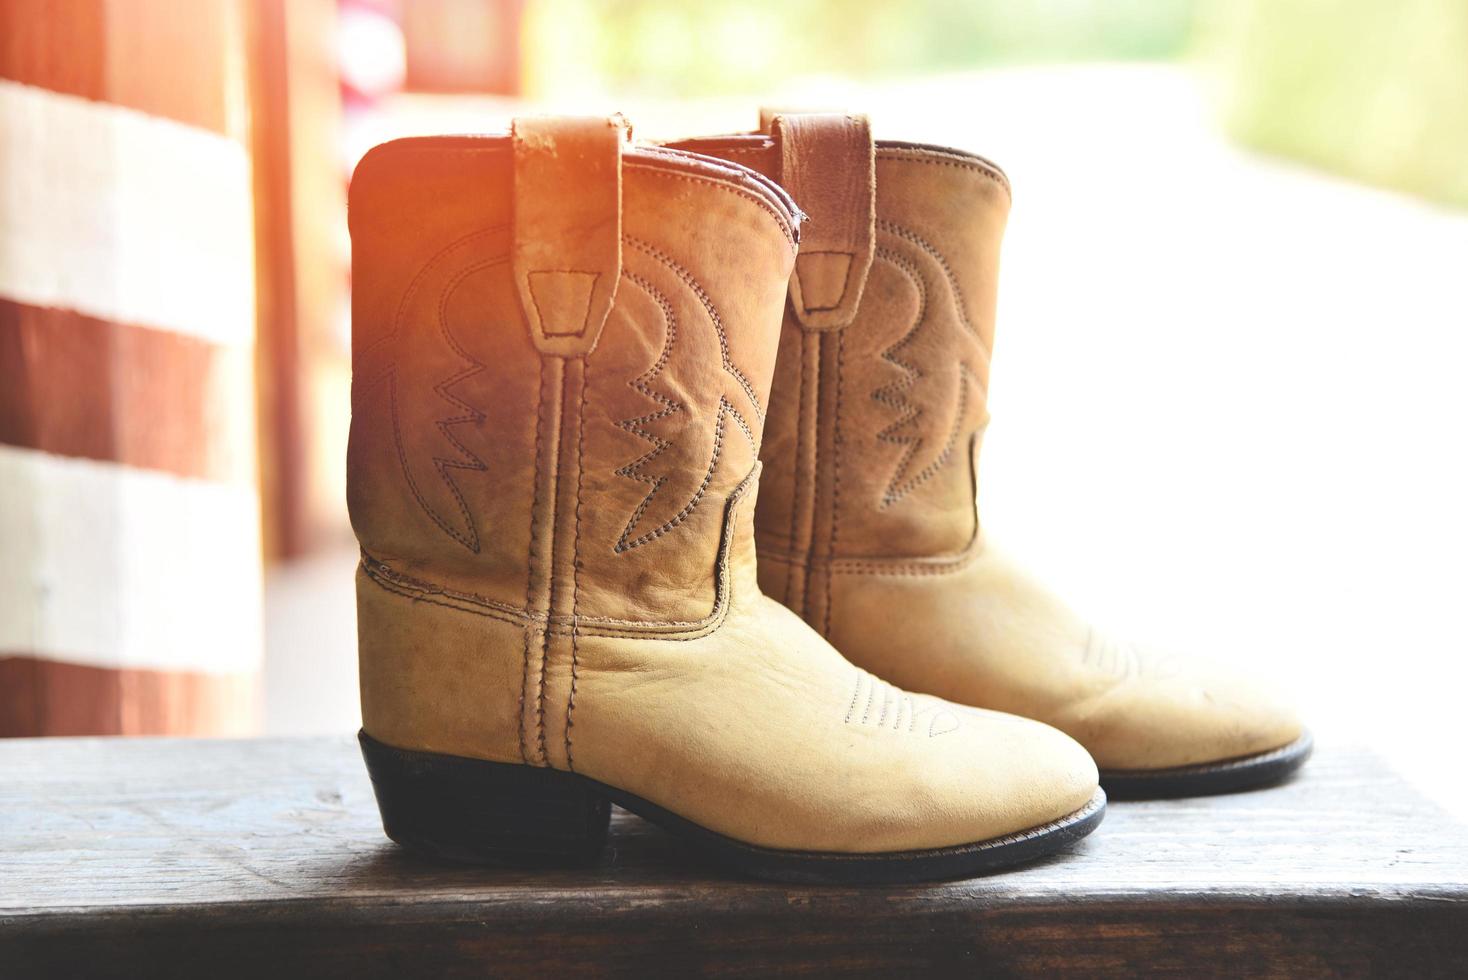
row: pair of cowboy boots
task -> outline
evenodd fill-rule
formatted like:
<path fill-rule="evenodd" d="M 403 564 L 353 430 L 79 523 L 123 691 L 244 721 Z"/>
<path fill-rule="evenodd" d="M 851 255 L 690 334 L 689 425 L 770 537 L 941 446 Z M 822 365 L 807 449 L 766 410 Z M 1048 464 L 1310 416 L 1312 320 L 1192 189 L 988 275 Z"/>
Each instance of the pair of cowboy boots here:
<path fill-rule="evenodd" d="M 1213 792 L 1277 779 L 1302 762 L 1310 743 L 1290 715 L 1234 679 L 1208 676 L 1101 636 L 985 543 L 975 511 L 977 453 L 984 424 L 999 245 L 1010 198 L 1005 177 L 989 162 L 951 149 L 873 141 L 863 118 L 784 114 L 753 134 L 635 147 L 618 120 L 519 119 L 511 136 L 402 139 L 369 152 L 352 181 L 354 368 L 348 498 L 363 557 L 357 574 L 364 752 L 389 836 L 412 849 L 459 860 L 540 865 L 591 860 L 602 848 L 612 802 L 659 824 L 716 862 L 748 874 L 785 881 L 896 882 L 972 875 L 1047 854 L 1095 829 L 1112 794 Z"/>

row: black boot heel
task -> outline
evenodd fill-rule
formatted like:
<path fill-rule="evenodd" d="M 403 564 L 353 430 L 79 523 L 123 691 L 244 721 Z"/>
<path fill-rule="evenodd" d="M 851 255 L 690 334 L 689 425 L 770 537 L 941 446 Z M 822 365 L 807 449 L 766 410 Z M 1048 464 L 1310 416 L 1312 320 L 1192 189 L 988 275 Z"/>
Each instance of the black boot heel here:
<path fill-rule="evenodd" d="M 493 762 L 394 748 L 377 741 L 363 731 L 358 736 L 388 837 L 408 849 L 436 858 L 465 863 L 539 867 L 584 864 L 593 861 L 603 848 L 609 821 L 609 801 L 580 776 L 547 768 Z"/>

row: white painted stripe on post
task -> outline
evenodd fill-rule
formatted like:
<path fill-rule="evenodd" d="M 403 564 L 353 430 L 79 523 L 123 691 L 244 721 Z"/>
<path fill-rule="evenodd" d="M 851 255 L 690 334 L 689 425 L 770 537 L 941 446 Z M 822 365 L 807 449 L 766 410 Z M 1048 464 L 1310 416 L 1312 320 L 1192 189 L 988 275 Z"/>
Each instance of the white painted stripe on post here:
<path fill-rule="evenodd" d="M 90 666 L 230 673 L 256 671 L 262 656 L 262 568 L 257 494 L 250 488 L 184 478 L 107 463 L 0 445 L 0 654 L 31 655 Z"/>
<path fill-rule="evenodd" d="M 28 304 L 70 309 L 115 322 L 166 329 L 222 344 L 250 344 L 254 335 L 253 213 L 250 168 L 245 146 L 226 136 L 125 108 L 0 79 L 0 295 Z"/>

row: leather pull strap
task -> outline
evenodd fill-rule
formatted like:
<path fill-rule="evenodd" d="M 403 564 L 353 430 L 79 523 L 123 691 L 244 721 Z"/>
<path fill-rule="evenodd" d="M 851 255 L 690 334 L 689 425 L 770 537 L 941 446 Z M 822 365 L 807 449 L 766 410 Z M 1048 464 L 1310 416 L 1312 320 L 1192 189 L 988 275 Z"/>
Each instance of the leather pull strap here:
<path fill-rule="evenodd" d="M 857 311 L 874 255 L 875 193 L 875 150 L 866 116 L 794 113 L 772 115 L 768 128 L 780 151 L 780 181 L 809 218 L 802 228 L 802 239 L 790 286 L 792 306 L 799 322 L 809 330 L 836 330 L 851 322 Z"/>
<path fill-rule="evenodd" d="M 583 356 L 593 351 L 614 299 L 621 271 L 621 151 L 626 125 L 618 118 L 547 117 L 514 119 L 512 130 L 514 157 L 514 232 L 512 267 L 521 302 L 536 348 L 543 353 L 567 357 Z"/>
<path fill-rule="evenodd" d="M 770 134 L 773 123 L 776 117 L 783 115 L 811 114 L 811 110 L 785 109 L 761 106 L 759 110 L 759 132 L 767 135 Z"/>

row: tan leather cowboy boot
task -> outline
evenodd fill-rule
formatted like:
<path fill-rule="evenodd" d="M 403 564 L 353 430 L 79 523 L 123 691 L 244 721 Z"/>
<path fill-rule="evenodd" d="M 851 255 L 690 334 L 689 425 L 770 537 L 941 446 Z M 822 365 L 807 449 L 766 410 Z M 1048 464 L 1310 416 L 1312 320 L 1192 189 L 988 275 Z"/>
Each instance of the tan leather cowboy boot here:
<path fill-rule="evenodd" d="M 863 117 L 793 114 L 767 119 L 764 134 L 695 139 L 675 146 L 745 164 L 781 182 L 810 217 L 791 284 L 767 427 L 765 486 L 755 518 L 763 590 L 800 614 L 852 662 L 906 688 L 1045 721 L 1072 735 L 1091 751 L 1112 796 L 1216 792 L 1278 779 L 1302 764 L 1311 744 L 1292 715 L 1236 679 L 1215 675 L 1101 635 L 984 541 L 976 513 L 976 461 L 984 427 L 1000 243 L 1011 198 L 1006 177 L 990 162 L 952 149 L 872 140 Z"/>
<path fill-rule="evenodd" d="M 1092 830 L 1104 809 L 1092 761 L 1071 738 L 1035 722 L 904 693 L 852 666 L 796 616 L 758 591 L 752 524 L 761 438 L 797 229 L 796 211 L 778 186 L 749 170 L 664 149 L 627 147 L 615 120 L 520 120 L 512 137 L 407 139 L 369 152 L 351 183 L 355 344 L 348 502 L 364 556 L 357 576 L 364 750 L 389 836 L 411 848 L 468 861 L 545 863 L 589 859 L 602 848 L 610 800 L 659 824 L 724 865 L 782 880 L 905 881 L 969 874 L 1044 854 Z"/>

